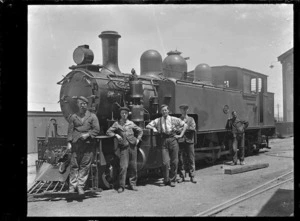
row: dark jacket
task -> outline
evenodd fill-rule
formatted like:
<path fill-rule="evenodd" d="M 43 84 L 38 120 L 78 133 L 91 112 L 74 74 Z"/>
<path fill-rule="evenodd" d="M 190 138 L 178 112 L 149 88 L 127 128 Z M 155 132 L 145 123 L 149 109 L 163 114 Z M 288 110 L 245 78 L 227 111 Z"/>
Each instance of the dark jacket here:
<path fill-rule="evenodd" d="M 247 121 L 241 120 L 237 118 L 235 120 L 231 118 L 232 119 L 228 119 L 225 127 L 226 129 L 231 131 L 234 138 L 237 134 L 243 134 L 247 127 L 248 127 L 249 123 Z"/>
<path fill-rule="evenodd" d="M 76 114 L 71 115 L 69 119 L 68 133 L 67 137 L 67 141 L 70 142 L 74 143 L 78 141 L 79 138 L 80 140 L 81 135 L 85 133 L 89 133 L 90 137 L 87 139 L 94 138 L 99 134 L 100 128 L 97 116 L 93 113 L 87 110 L 83 119 L 81 122 L 81 118 Z"/>
<path fill-rule="evenodd" d="M 106 134 L 109 136 L 115 136 L 115 134 L 117 134 L 121 136 L 123 138 L 122 141 L 119 141 L 119 145 L 122 147 L 126 147 L 129 146 L 129 143 L 133 145 L 135 145 L 138 139 L 141 140 L 143 134 L 143 130 L 131 121 L 129 120 L 127 120 L 123 126 L 121 125 L 119 121 L 117 121 L 107 130 Z M 134 131 L 137 132 L 137 139 L 134 136 Z"/>
<path fill-rule="evenodd" d="M 194 138 L 196 130 L 195 131 L 196 127 L 196 126 L 195 122 L 193 118 L 188 116 L 185 118 L 182 116 L 179 118 L 187 124 L 187 127 L 186 132 L 185 132 L 183 137 L 178 140 L 179 143 L 183 142 L 190 143 L 194 143 Z"/>

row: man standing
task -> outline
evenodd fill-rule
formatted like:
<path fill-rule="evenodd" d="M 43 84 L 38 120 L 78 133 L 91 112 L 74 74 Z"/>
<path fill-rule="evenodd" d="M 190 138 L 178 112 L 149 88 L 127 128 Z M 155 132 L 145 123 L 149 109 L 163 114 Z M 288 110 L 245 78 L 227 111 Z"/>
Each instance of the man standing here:
<path fill-rule="evenodd" d="M 129 189 L 137 191 L 136 185 L 137 179 L 137 145 L 140 141 L 142 137 L 143 133 L 142 129 L 135 124 L 131 121 L 126 118 L 128 118 L 129 110 L 127 107 L 122 107 L 118 110 L 120 111 L 121 119 L 117 121 L 108 129 L 106 134 L 109 136 L 115 136 L 118 140 L 118 147 L 120 151 L 120 163 L 119 184 L 118 193 L 122 193 L 124 191 L 127 171 L 127 167 L 129 170 Z M 134 132 L 138 133 L 137 134 L 137 138 L 134 137 Z"/>
<path fill-rule="evenodd" d="M 100 130 L 99 123 L 96 115 L 87 110 L 88 99 L 82 96 L 77 98 L 77 103 L 79 110 L 78 112 L 70 116 L 69 121 L 67 141 L 68 141 L 68 149 L 71 149 L 70 175 L 69 180 L 70 178 L 69 192 L 73 194 L 77 188 L 79 195 L 84 195 L 84 188 L 86 181 L 88 177 L 91 164 L 93 157 L 93 153 L 95 146 L 94 138 L 97 136 Z"/>
<path fill-rule="evenodd" d="M 233 155 L 233 161 L 232 165 L 237 165 L 238 150 L 238 148 L 240 153 L 239 156 L 240 164 L 243 165 L 245 164 L 244 159 L 244 155 L 245 149 L 244 151 L 245 135 L 245 130 L 248 126 L 249 123 L 246 121 L 241 120 L 237 118 L 237 113 L 236 111 L 232 111 L 232 118 L 227 120 L 226 127 L 227 130 L 230 130 L 231 134 L 232 147 Z"/>
<path fill-rule="evenodd" d="M 155 132 L 158 132 L 160 137 L 160 143 L 162 150 L 163 169 L 164 183 L 166 185 L 170 185 L 171 187 L 175 187 L 175 183 L 176 179 L 178 162 L 178 154 L 179 148 L 177 139 L 182 137 L 186 130 L 187 126 L 183 121 L 175 117 L 169 116 L 169 111 L 167 105 L 161 105 L 161 111 L 162 117 L 151 121 L 145 128 L 151 129 Z M 176 132 L 183 127 L 181 131 L 180 135 L 176 135 Z M 170 168 L 170 174 L 168 173 Z"/>
<path fill-rule="evenodd" d="M 184 175 L 184 171 L 189 173 L 189 176 L 192 183 L 197 183 L 197 182 L 194 177 L 195 165 L 194 141 L 194 138 L 196 126 L 195 122 L 193 118 L 188 116 L 187 113 L 189 107 L 185 104 L 183 104 L 179 106 L 182 116 L 179 118 L 187 124 L 187 129 L 183 137 L 178 140 L 179 144 L 179 155 L 178 157 L 179 161 L 178 166 L 178 170 L 180 178 L 177 183 L 179 183 L 183 182 L 185 180 Z"/>

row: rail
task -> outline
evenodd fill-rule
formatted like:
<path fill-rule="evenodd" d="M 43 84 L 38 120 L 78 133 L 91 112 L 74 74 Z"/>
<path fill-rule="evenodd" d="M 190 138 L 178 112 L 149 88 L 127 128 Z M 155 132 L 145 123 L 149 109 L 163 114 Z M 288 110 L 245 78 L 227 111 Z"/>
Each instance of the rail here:
<path fill-rule="evenodd" d="M 294 179 L 293 177 L 280 182 L 270 186 L 269 185 L 283 178 L 284 177 L 291 175 L 294 171 L 293 170 L 289 172 L 280 176 L 261 185 L 245 193 L 238 196 L 218 205 L 204 211 L 195 215 L 196 216 L 211 216 L 220 212 L 239 203 L 269 190 L 283 184 L 288 182 Z M 258 190 L 262 188 L 264 189 L 260 190 Z"/>

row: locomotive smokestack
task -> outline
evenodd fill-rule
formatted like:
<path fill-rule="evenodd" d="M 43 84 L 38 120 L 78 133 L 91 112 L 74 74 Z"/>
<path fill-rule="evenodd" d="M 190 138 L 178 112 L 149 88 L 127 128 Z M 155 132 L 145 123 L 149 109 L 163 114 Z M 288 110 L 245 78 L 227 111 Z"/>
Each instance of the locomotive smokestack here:
<path fill-rule="evenodd" d="M 118 66 L 118 40 L 121 36 L 115 31 L 103 31 L 99 36 L 102 40 L 103 63 L 102 64 L 105 68 L 102 69 L 102 73 L 109 74 L 114 74 L 111 72 L 113 72 L 117 75 L 121 75 L 121 72 Z"/>

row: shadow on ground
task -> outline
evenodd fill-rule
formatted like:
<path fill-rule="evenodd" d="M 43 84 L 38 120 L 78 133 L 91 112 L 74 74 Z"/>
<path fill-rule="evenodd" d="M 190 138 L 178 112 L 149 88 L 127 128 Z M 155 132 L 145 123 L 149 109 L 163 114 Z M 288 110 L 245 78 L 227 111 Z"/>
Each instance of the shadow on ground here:
<path fill-rule="evenodd" d="M 45 201 L 55 201 L 64 200 L 68 202 L 76 201 L 79 202 L 83 202 L 83 200 L 91 198 L 95 198 L 100 197 L 99 192 L 85 192 L 85 195 L 83 196 L 79 196 L 78 193 L 69 193 L 65 192 L 67 193 L 63 193 L 59 194 L 60 193 L 53 194 L 48 194 L 34 195 L 28 196 L 28 202 Z"/>
<path fill-rule="evenodd" d="M 261 210 L 257 215 L 258 216 L 264 216 L 262 217 L 271 216 L 292 216 L 290 215 L 294 213 L 294 190 L 278 189 L 271 198 L 263 207 Z"/>

